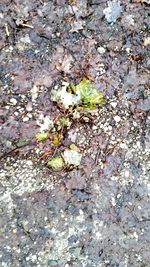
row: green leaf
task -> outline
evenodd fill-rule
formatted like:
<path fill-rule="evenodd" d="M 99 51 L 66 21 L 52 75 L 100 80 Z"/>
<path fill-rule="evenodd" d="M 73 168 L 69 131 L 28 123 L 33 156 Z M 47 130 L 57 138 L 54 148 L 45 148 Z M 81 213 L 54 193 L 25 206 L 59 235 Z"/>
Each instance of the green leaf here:
<path fill-rule="evenodd" d="M 55 157 L 50 160 L 47 162 L 47 166 L 53 169 L 54 170 L 58 171 L 62 169 L 64 166 L 64 162 L 62 158 L 63 157 L 57 156 L 59 157 Z"/>
<path fill-rule="evenodd" d="M 48 137 L 49 134 L 45 132 L 40 132 L 36 134 L 36 137 L 37 141 L 42 142 L 40 141 L 44 141 L 49 138 Z"/>

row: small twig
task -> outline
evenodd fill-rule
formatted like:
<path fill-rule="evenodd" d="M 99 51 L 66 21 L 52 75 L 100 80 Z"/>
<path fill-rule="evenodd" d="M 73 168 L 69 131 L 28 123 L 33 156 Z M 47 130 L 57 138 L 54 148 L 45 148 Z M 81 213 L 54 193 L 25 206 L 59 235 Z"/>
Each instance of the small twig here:
<path fill-rule="evenodd" d="M 76 14 L 75 13 L 72 5 L 69 5 L 71 8 L 73 14 L 76 18 Z"/>
<path fill-rule="evenodd" d="M 5 28 L 6 34 L 9 38 L 10 35 L 7 23 L 5 23 Z"/>
<path fill-rule="evenodd" d="M 52 151 L 50 149 L 49 151 L 43 152 L 39 159 L 41 159 L 49 157 L 52 153 Z"/>
<path fill-rule="evenodd" d="M 34 27 L 34 26 L 24 23 L 22 23 L 21 26 L 27 27 L 33 29 Z"/>
<path fill-rule="evenodd" d="M 150 221 L 150 218 L 144 218 L 141 220 L 138 221 L 140 222 L 146 222 Z"/>
<path fill-rule="evenodd" d="M 62 43 L 63 48 L 67 50 L 68 50 L 68 51 L 74 59 L 76 62 L 77 60 L 77 59 L 74 55 L 73 51 L 65 45 L 63 44 Z"/>
<path fill-rule="evenodd" d="M 99 158 L 101 153 L 101 149 L 99 147 L 95 158 L 95 163 L 97 166 Z"/>
<path fill-rule="evenodd" d="M 53 158 L 56 154 L 59 147 L 60 146 L 57 146 L 52 155 Z"/>
<path fill-rule="evenodd" d="M 23 147 L 30 145 L 34 145 L 36 142 L 31 142 L 18 146 L 11 150 L 7 152 L 5 152 L 1 157 L 0 155 L 0 160 L 6 157 L 17 150 Z"/>
<path fill-rule="evenodd" d="M 90 3 L 90 6 L 99 5 L 106 2 L 105 0 L 101 0 L 101 3 L 98 2 Z"/>
<path fill-rule="evenodd" d="M 42 33 L 40 34 L 39 32 L 38 36 L 47 40 L 50 40 L 50 37 L 47 36 Z"/>

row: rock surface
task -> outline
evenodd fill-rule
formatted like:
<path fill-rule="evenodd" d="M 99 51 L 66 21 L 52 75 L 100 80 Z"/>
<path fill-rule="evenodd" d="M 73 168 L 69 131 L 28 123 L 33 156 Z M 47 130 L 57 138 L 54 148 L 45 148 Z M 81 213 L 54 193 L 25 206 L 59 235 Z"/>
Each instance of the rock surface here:
<path fill-rule="evenodd" d="M 149 130 L 150 121 L 149 108 L 149 62 L 148 53 L 149 47 L 148 22 L 149 1 L 113 1 L 117 6 L 118 10 L 107 1 L 78 1 L 66 1 L 62 0 L 50 1 L 19 1 L 1 0 L 0 7 L 0 70 L 1 74 L 0 89 L 0 158 L 1 162 L 0 179 L 0 267 L 45 267 L 49 266 L 64 267 L 150 267 L 150 253 L 149 249 L 150 237 L 150 193 L 149 160 L 150 139 Z M 56 173 L 46 167 L 40 157 L 43 151 L 50 153 L 52 146 L 48 140 L 43 143 L 37 143 L 35 137 L 42 127 L 47 127 L 49 121 L 53 121 L 60 114 L 60 110 L 51 100 L 51 89 L 60 88 L 63 84 L 78 83 L 84 78 L 94 81 L 96 88 L 104 93 L 108 100 L 107 104 L 103 106 L 89 118 L 73 123 L 70 130 L 64 136 L 60 152 L 74 142 L 83 155 L 80 166 L 72 170 L 62 170 Z"/>

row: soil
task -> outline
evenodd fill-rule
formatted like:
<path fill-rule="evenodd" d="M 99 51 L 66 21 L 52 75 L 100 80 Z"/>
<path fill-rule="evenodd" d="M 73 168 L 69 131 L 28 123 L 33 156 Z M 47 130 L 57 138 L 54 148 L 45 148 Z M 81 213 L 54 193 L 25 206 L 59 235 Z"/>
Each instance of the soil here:
<path fill-rule="evenodd" d="M 0 160 L 1 164 L 0 181 L 0 267 L 45 267 L 49 266 L 62 267 L 150 267 L 150 189 L 149 160 L 150 138 L 149 132 L 150 118 L 149 111 L 150 107 L 149 78 L 150 63 L 149 54 L 150 43 L 149 28 L 149 0 L 122 0 L 118 1 L 82 0 L 56 0 L 51 1 L 41 0 L 37 1 L 1 0 L 0 7 L 0 95 Z M 94 113 L 88 122 L 82 121 L 74 122 L 69 130 L 65 132 L 61 146 L 54 151 L 56 155 L 73 143 L 79 148 L 82 154 L 82 160 L 80 166 L 72 170 L 64 170 L 56 172 L 46 167 L 45 160 L 41 158 L 41 153 L 49 152 L 53 147 L 50 141 L 38 143 L 35 138 L 45 118 L 55 119 L 61 112 L 57 104 L 51 101 L 51 90 L 56 87 L 60 87 L 65 83 L 78 83 L 84 78 L 92 80 L 98 90 L 102 91 L 107 99 L 107 104 L 100 107 Z"/>

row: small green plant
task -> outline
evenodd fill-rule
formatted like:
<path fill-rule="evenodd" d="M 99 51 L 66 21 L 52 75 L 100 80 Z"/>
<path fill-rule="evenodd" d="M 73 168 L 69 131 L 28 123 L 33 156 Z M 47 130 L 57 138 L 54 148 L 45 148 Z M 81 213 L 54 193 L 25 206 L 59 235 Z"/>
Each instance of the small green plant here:
<path fill-rule="evenodd" d="M 66 126 L 66 128 L 70 127 L 72 123 L 68 117 L 63 116 L 59 118 L 56 124 L 57 124 L 57 129 L 60 130 L 65 128 Z"/>
<path fill-rule="evenodd" d="M 64 162 L 62 158 L 63 157 L 57 156 L 59 157 L 54 157 L 47 162 L 47 166 L 51 168 L 56 171 L 57 171 L 61 170 L 64 166 Z"/>
<path fill-rule="evenodd" d="M 47 165 L 48 167 L 54 169 L 52 170 L 58 171 L 65 167 L 65 168 L 69 169 L 73 169 L 75 167 L 79 166 L 82 158 L 82 154 L 80 153 L 78 148 L 73 144 L 71 144 L 70 147 L 70 149 L 66 148 L 61 154 L 61 156 L 53 157 L 49 160 L 48 159 Z"/>
<path fill-rule="evenodd" d="M 69 146 L 71 150 L 78 151 L 79 151 L 78 147 L 74 144 L 70 144 L 70 146 Z"/>
<path fill-rule="evenodd" d="M 58 105 L 62 105 L 64 108 L 65 109 L 69 109 L 70 107 L 81 106 L 92 109 L 97 107 L 99 105 L 104 104 L 107 102 L 103 95 L 103 93 L 98 91 L 95 87 L 93 82 L 89 80 L 85 79 L 83 79 L 80 83 L 76 85 L 72 84 L 67 88 L 64 87 L 60 89 L 56 90 L 52 90 L 52 97 L 51 99 L 56 102 L 57 102 Z"/>
<path fill-rule="evenodd" d="M 44 132 L 40 132 L 36 134 L 36 139 L 38 142 L 45 141 L 47 138 L 48 140 L 49 133 Z"/>
<path fill-rule="evenodd" d="M 36 140 L 39 142 L 44 141 L 49 138 L 52 146 L 52 151 L 59 148 L 62 144 L 62 141 L 66 133 L 66 129 L 70 129 L 71 125 L 75 122 L 85 118 L 87 120 L 92 114 L 92 109 L 96 109 L 100 105 L 104 104 L 108 101 L 104 97 L 102 92 L 99 92 L 95 87 L 93 82 L 84 78 L 80 83 L 76 85 L 72 84 L 68 87 L 64 86 L 60 89 L 53 89 L 51 93 L 51 100 L 57 103 L 60 108 L 60 115 L 56 118 L 55 118 L 54 122 L 50 120 L 50 124 L 51 128 L 50 128 L 49 132 L 41 132 L 36 135 Z M 80 152 L 78 148 L 75 144 L 71 144 L 69 148 L 64 149 L 60 156 L 53 157 L 47 162 L 47 166 L 52 169 L 57 171 L 63 169 L 64 167 L 71 170 L 75 167 L 79 166 L 82 158 L 82 154 Z M 45 155 L 49 155 L 46 152 Z"/>
<path fill-rule="evenodd" d="M 56 130 L 53 134 L 52 144 L 53 143 L 55 145 L 59 145 L 61 142 L 60 137 L 59 139 L 59 134 Z"/>
<path fill-rule="evenodd" d="M 98 91 L 95 87 L 93 82 L 89 80 L 85 79 L 83 79 L 78 85 L 74 86 L 72 86 L 72 88 L 75 94 L 79 96 L 83 105 L 88 108 L 94 108 L 98 105 L 105 104 L 107 102 L 103 95 L 103 93 Z"/>

